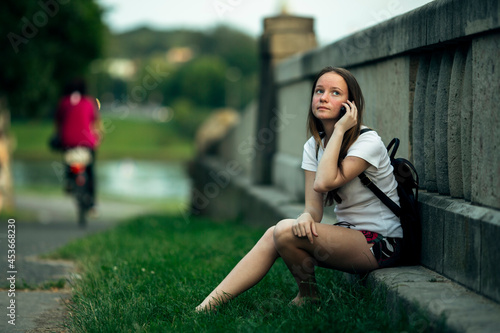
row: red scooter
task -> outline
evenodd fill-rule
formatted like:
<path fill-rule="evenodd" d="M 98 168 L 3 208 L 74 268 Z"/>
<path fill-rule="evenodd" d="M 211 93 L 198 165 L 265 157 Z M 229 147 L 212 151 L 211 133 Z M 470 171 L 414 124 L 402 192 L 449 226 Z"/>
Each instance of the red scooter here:
<path fill-rule="evenodd" d="M 87 223 L 87 214 L 92 205 L 92 199 L 89 189 L 90 185 L 90 181 L 88 176 L 87 169 L 92 161 L 92 155 L 90 149 L 83 147 L 74 147 L 66 150 L 63 155 L 66 168 L 66 187 L 65 185 L 66 192 L 71 194 L 75 197 L 77 209 L 78 223 L 80 227 L 85 227 Z"/>

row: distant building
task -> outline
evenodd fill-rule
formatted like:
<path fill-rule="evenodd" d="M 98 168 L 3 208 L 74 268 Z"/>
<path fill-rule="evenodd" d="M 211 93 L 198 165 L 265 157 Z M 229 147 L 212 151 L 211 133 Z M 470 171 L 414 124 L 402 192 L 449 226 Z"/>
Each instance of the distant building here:
<path fill-rule="evenodd" d="M 110 59 L 106 61 L 106 69 L 109 74 L 114 77 L 123 79 L 128 80 L 132 78 L 136 73 L 136 67 L 135 62 L 129 59 L 116 58 L 114 59 Z"/>
<path fill-rule="evenodd" d="M 92 62 L 91 69 L 93 73 L 107 73 L 114 78 L 118 78 L 122 79 L 126 81 L 132 79 L 135 74 L 136 74 L 137 70 L 136 64 L 133 60 L 124 58 L 110 58 L 103 60 L 99 59 Z"/>
<path fill-rule="evenodd" d="M 193 52 L 191 48 L 187 47 L 174 47 L 169 50 L 166 55 L 167 61 L 170 63 L 183 63 L 188 61 L 192 59 L 193 57 Z"/>

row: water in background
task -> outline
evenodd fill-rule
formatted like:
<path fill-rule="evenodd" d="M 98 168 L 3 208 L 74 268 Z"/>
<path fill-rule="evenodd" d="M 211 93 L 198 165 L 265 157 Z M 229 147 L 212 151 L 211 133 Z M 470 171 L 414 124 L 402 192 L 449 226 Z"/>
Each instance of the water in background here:
<path fill-rule="evenodd" d="M 97 161 L 97 183 L 99 195 L 108 195 L 119 198 L 130 199 L 136 198 L 147 199 L 179 199 L 183 200 L 189 197 L 190 189 L 190 181 L 183 164 L 176 162 L 165 162 L 126 160 L 118 161 Z M 30 162 L 15 160 L 13 164 L 13 178 L 15 186 L 19 188 L 40 187 L 52 187 L 62 189 L 63 166 L 61 162 L 55 161 Z"/>

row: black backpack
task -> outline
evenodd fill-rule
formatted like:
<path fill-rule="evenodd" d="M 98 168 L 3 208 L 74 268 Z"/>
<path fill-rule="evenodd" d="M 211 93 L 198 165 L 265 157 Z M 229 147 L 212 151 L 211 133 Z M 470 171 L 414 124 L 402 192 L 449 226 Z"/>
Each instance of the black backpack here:
<path fill-rule="evenodd" d="M 397 189 L 400 201 L 400 207 L 393 201 L 374 184 L 364 172 L 359 175 L 362 184 L 369 188 L 394 214 L 400 218 L 403 231 L 403 237 L 401 253 L 402 255 L 402 265 L 416 265 L 420 263 L 421 245 L 421 224 L 418 206 L 418 193 L 419 181 L 417 172 L 412 163 L 403 158 L 394 158 L 400 143 L 399 138 L 394 138 L 387 147 L 390 158 L 391 165 L 393 166 L 395 178 L 398 184 Z M 363 129 L 360 134 L 362 134 L 372 129 Z"/>

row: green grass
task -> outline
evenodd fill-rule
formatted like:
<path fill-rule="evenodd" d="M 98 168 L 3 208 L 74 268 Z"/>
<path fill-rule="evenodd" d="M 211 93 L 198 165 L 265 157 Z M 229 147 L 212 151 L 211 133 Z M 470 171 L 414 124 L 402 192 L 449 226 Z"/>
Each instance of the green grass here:
<path fill-rule="evenodd" d="M 54 257 L 77 260 L 82 271 L 82 278 L 73 282 L 73 292 L 68 327 L 71 332 L 270 332 L 304 331 L 373 332 L 420 331 L 428 322 L 419 315 L 412 314 L 412 325 L 406 316 L 393 323 L 394 314 L 385 310 L 385 292 L 347 283 L 340 273 L 324 269 L 317 269 L 317 277 L 323 299 L 319 305 L 308 305 L 301 308 L 291 307 L 287 304 L 296 295 L 297 287 L 283 262 L 278 260 L 266 277 L 256 286 L 221 308 L 217 313 L 199 314 L 192 311 L 222 279 L 259 238 L 265 230 L 258 228 L 252 228 L 233 222 L 217 223 L 203 218 L 176 216 L 153 215 L 134 219 L 120 225 L 115 229 L 86 238 L 77 240 L 58 250 Z"/>
<path fill-rule="evenodd" d="M 163 123 L 152 121 L 141 121 L 129 119 L 110 118 L 102 117 L 105 134 L 101 145 L 98 150 L 98 159 L 116 159 L 123 158 L 165 160 L 186 160 L 190 159 L 194 151 L 192 139 L 179 136 L 172 123 Z M 11 125 L 11 132 L 14 142 L 14 148 L 13 157 L 18 159 L 31 160 L 46 160 L 59 158 L 59 154 L 50 151 L 48 144 L 49 139 L 55 130 L 52 121 L 13 121 Z"/>
<path fill-rule="evenodd" d="M 5 221 L 6 221 L 11 218 L 13 218 L 17 220 L 28 221 L 32 221 L 36 219 L 36 213 L 31 211 L 21 210 L 23 209 L 17 209 L 14 203 L 12 206 L 8 206 L 4 205 L 1 210 L 0 213 L 0 220 Z"/>

